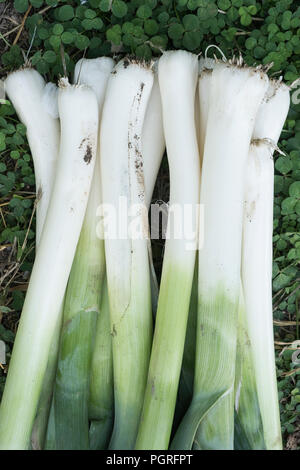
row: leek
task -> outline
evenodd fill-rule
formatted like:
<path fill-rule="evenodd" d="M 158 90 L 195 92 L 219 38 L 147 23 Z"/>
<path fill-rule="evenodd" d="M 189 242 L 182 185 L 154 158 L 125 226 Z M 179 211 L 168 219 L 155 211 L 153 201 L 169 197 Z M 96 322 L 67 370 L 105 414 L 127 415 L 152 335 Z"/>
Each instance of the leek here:
<path fill-rule="evenodd" d="M 186 412 L 192 398 L 194 377 L 195 361 L 196 337 L 197 312 L 198 306 L 198 264 L 196 259 L 194 274 L 193 285 L 191 295 L 188 320 L 183 359 L 181 377 L 178 395 L 178 414 L 182 415 Z M 195 105 L 195 118 L 198 144 L 200 161 L 200 167 L 202 166 L 209 105 L 209 96 L 211 77 L 211 72 L 215 62 L 214 60 L 205 58 L 199 60 L 199 77 Z"/>
<path fill-rule="evenodd" d="M 247 157 L 256 114 L 265 93 L 268 83 L 268 78 L 261 70 L 245 68 L 231 63 L 217 63 L 213 68 L 210 87 L 209 108 L 203 160 L 200 201 L 204 208 L 204 244 L 199 249 L 197 338 L 194 389 L 192 402 L 175 436 L 172 446 L 178 449 L 190 449 L 196 437 L 198 447 L 204 449 L 233 449 L 234 411 L 234 386 L 238 307 L 240 282 L 243 200 L 243 191 Z M 211 412 L 215 419 L 210 419 Z"/>
<path fill-rule="evenodd" d="M 56 438 L 57 449 L 89 449 L 89 431 L 88 410 L 90 370 L 97 320 L 100 314 L 100 306 L 105 265 L 104 246 L 103 240 L 98 238 L 96 227 L 97 223 L 96 214 L 98 207 L 101 203 L 100 156 L 98 151 L 93 180 L 86 212 L 69 279 L 64 306 L 62 331 L 60 345 L 60 354 L 57 372 L 54 399 Z M 107 82 L 115 61 L 106 57 L 97 59 L 83 59 L 76 64 L 74 78 L 74 82 L 85 85 L 89 85 L 97 96 L 99 111 L 101 113 Z"/>
<path fill-rule="evenodd" d="M 155 183 L 165 149 L 165 140 L 163 128 L 161 98 L 157 73 L 155 71 L 153 85 L 147 107 L 143 128 L 142 138 L 143 160 L 145 193 L 146 205 L 148 209 L 150 205 Z"/>
<path fill-rule="evenodd" d="M 60 138 L 59 122 L 55 114 L 50 112 L 51 101 L 55 101 L 55 97 L 49 96 L 49 88 L 42 77 L 35 69 L 25 67 L 8 75 L 5 81 L 5 90 L 9 98 L 13 105 L 20 120 L 26 127 L 26 133 L 33 160 L 36 184 L 37 201 L 36 202 L 37 221 L 36 230 L 36 244 L 39 244 L 43 227 L 47 212 L 54 181 Z"/>
<path fill-rule="evenodd" d="M 60 131 L 58 118 L 57 99 L 57 87 L 51 83 L 46 84 L 38 72 L 33 69 L 25 67 L 11 74 L 7 78 L 5 84 L 7 93 L 20 119 L 27 128 L 27 137 L 33 159 L 37 192 L 36 206 L 37 210 L 36 219 L 36 248 L 38 247 L 49 203 L 55 176 L 56 163 L 59 147 Z M 48 364 L 39 404 L 32 437 L 32 448 L 37 449 L 42 449 L 48 419 L 52 393 L 52 385 L 56 370 L 56 361 L 58 346 L 58 341 L 53 340 L 50 353 L 51 359 Z M 57 331 L 54 335 L 54 339 L 58 337 L 60 328 L 60 320 L 55 327 Z"/>
<path fill-rule="evenodd" d="M 282 448 L 274 350 L 272 306 L 272 239 L 273 217 L 273 195 L 274 173 L 272 154 L 279 138 L 289 107 L 289 88 L 279 82 L 271 81 L 265 101 L 259 111 L 255 124 L 252 143 L 248 159 L 244 220 L 242 261 L 242 280 L 249 337 L 252 347 L 252 356 L 259 404 L 263 426 L 265 446 L 268 451 Z"/>
<path fill-rule="evenodd" d="M 58 100 L 61 129 L 61 142 L 56 177 L 39 247 L 34 264 L 14 346 L 5 388 L 0 409 L 0 449 L 27 449 L 40 394 L 52 340 L 60 310 L 87 203 L 94 166 L 97 142 L 98 114 L 97 100 L 93 92 L 85 87 L 70 86 L 66 79 L 61 79 Z M 24 357 L 26 360 L 27 374 L 22 374 Z"/>
<path fill-rule="evenodd" d="M 135 220 L 141 228 L 142 234 L 140 238 L 132 237 L 130 231 L 122 238 L 111 238 L 105 232 L 105 248 L 113 350 L 115 417 L 113 433 L 110 443 L 110 449 L 132 449 L 135 442 L 145 388 L 152 336 L 152 326 L 150 280 L 147 237 L 148 233 L 148 222 L 145 204 L 145 194 L 143 170 L 143 158 L 141 140 L 146 110 L 153 83 L 153 72 L 144 64 L 124 59 L 117 64 L 109 80 L 102 118 L 100 138 L 101 170 L 103 193 L 103 203 L 115 208 L 117 217 L 120 218 L 120 198 L 124 198 L 129 208 L 136 204 L 138 208 Z"/>
<path fill-rule="evenodd" d="M 161 99 L 157 71 L 157 61 L 154 67 L 154 81 L 146 112 L 142 136 L 142 145 L 144 177 L 145 193 L 145 201 L 148 211 L 150 206 L 154 188 L 161 162 L 165 149 L 165 141 L 163 129 Z M 151 294 L 152 310 L 155 317 L 157 308 L 158 292 L 158 285 L 155 271 L 153 263 L 151 241 L 149 238 L 148 243 L 148 248 L 150 268 Z"/>
<path fill-rule="evenodd" d="M 195 246 L 191 247 L 193 240 L 188 232 L 185 238 L 176 240 L 173 232 L 166 243 L 155 330 L 143 410 L 136 445 L 136 449 L 167 449 L 171 432 L 183 352 L 186 327 L 195 261 Z M 158 73 L 163 113 L 163 121 L 170 172 L 171 187 L 170 204 L 178 205 L 191 204 L 195 213 L 192 217 L 191 226 L 192 235 L 197 236 L 196 206 L 199 198 L 199 179 L 200 175 L 198 150 L 194 119 L 195 97 L 198 65 L 197 56 L 184 51 L 164 52 L 158 63 Z M 182 167 L 183 161 L 185 173 L 183 178 Z"/>

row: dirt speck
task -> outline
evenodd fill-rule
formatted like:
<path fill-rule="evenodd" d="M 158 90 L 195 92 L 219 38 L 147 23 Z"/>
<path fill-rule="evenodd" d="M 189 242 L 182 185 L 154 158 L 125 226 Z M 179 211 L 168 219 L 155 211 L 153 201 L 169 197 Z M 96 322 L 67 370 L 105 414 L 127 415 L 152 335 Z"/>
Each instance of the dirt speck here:
<path fill-rule="evenodd" d="M 91 164 L 90 163 L 92 159 L 92 153 L 91 146 L 89 145 L 87 145 L 86 151 L 84 156 L 84 160 L 87 164 Z"/>
<path fill-rule="evenodd" d="M 297 450 L 297 449 L 300 444 L 300 431 L 298 430 L 297 429 L 294 433 L 289 435 L 287 439 L 286 448 L 288 450 Z"/>
<path fill-rule="evenodd" d="M 117 335 L 117 333 L 114 323 L 113 326 L 111 334 L 113 337 Z"/>
<path fill-rule="evenodd" d="M 127 58 L 125 59 L 124 59 L 123 63 L 123 67 L 126 69 L 130 64 L 130 62 Z"/>
<path fill-rule="evenodd" d="M 37 191 L 36 198 L 36 200 L 37 202 L 41 200 L 43 193 L 42 187 L 40 185 Z"/>
<path fill-rule="evenodd" d="M 153 396 L 155 393 L 155 381 L 154 377 L 151 381 L 151 395 Z"/>
<path fill-rule="evenodd" d="M 142 168 L 143 166 L 143 161 L 141 160 L 136 159 L 135 162 L 135 168 L 138 170 Z"/>
<path fill-rule="evenodd" d="M 251 201 L 251 203 L 246 205 L 246 215 L 249 221 L 251 222 L 253 218 L 254 214 L 256 210 L 256 201 L 254 200 L 255 201 Z"/>
<path fill-rule="evenodd" d="M 92 148 L 89 142 L 90 142 L 89 138 L 83 138 L 81 142 L 79 147 L 81 150 L 83 146 L 86 142 L 86 147 L 85 151 L 84 158 L 83 158 L 86 164 L 89 164 L 91 161 L 93 156 L 92 149 Z"/>

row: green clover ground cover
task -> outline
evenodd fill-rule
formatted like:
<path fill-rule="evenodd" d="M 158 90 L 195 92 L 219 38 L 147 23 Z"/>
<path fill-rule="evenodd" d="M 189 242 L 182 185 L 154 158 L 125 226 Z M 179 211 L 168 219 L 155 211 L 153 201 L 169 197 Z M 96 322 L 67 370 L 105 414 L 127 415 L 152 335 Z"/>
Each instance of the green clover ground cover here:
<path fill-rule="evenodd" d="M 127 2 L 120 0 L 83 0 L 79 1 L 51 0 L 14 0 L 14 9 L 23 16 L 30 9 L 20 40 L 14 45 L 10 45 L 11 35 L 7 39 L 0 36 L 0 42 L 5 50 L 1 58 L 1 76 L 25 63 L 23 57 L 28 57 L 35 68 L 49 80 L 55 81 L 63 71 L 63 61 L 68 73 L 72 73 L 76 61 L 84 55 L 89 58 L 105 55 L 133 54 L 146 59 L 159 55 L 163 49 L 183 48 L 196 53 L 203 53 L 209 44 L 217 44 L 227 57 L 241 53 L 248 65 L 274 63 L 269 74 L 277 78 L 282 75 L 284 80 L 290 84 L 300 76 L 300 8 L 297 0 L 175 0 L 134 0 Z M 300 449 L 300 357 L 295 359 L 293 342 L 299 338 L 300 270 L 300 88 L 292 90 L 293 102 L 280 142 L 280 147 L 286 155 L 275 154 L 274 261 L 273 281 L 275 332 L 282 427 L 287 448 Z M 24 128 L 18 121 L 11 105 L 7 103 L 0 105 L 0 277 L 1 284 L 0 309 L 0 338 L 12 347 L 18 316 L 21 308 L 34 255 L 34 176 Z M 0 368 L 0 393 L 5 380 L 5 372 Z"/>

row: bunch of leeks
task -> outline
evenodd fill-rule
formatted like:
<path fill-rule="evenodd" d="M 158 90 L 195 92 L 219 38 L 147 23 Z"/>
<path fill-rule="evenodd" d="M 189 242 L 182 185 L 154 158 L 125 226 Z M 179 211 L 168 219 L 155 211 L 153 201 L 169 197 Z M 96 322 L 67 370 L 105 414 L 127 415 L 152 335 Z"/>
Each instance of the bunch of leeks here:
<path fill-rule="evenodd" d="M 245 67 L 240 59 L 224 60 L 201 59 L 186 51 L 165 51 L 157 61 L 149 63 L 127 57 L 115 64 L 111 58 L 82 59 L 76 64 L 73 85 L 64 76 L 58 86 L 47 84 L 33 68 L 26 67 L 9 75 L 6 80 L 6 91 L 21 121 L 25 124 L 36 176 L 37 250 L 0 408 L 0 449 L 7 449 L 155 449 L 281 449 L 281 439 L 273 341 L 271 283 L 272 249 L 273 157 L 289 107 L 289 89 L 280 81 L 269 80 L 266 69 Z M 170 175 L 170 195 L 167 231 L 160 287 L 153 266 L 148 212 L 165 146 Z M 22 373 L 25 356 L 27 373 Z"/>

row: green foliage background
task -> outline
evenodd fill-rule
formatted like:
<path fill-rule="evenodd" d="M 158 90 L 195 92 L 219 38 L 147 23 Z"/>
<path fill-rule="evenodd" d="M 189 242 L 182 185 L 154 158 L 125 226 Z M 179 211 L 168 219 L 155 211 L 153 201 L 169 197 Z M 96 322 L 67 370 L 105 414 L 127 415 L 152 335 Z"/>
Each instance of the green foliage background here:
<path fill-rule="evenodd" d="M 162 50 L 183 48 L 196 53 L 205 52 L 207 45 L 217 44 L 227 57 L 241 54 L 248 65 L 274 63 L 269 74 L 275 78 L 282 76 L 289 85 L 300 76 L 300 6 L 297 0 L 174 0 L 134 0 L 127 2 L 120 0 L 89 0 L 79 1 L 51 0 L 14 0 L 14 9 L 22 16 L 30 9 L 20 41 L 13 45 L 1 35 L 5 50 L 1 58 L 2 75 L 22 65 L 26 57 L 46 79 L 54 81 L 63 74 L 62 55 L 68 72 L 72 73 L 76 61 L 84 55 L 89 58 L 105 55 L 121 56 L 131 54 L 147 59 L 160 54 Z M 273 283 L 275 331 L 282 426 L 287 448 L 300 448 L 300 365 L 292 359 L 293 351 L 288 344 L 299 338 L 300 218 L 300 89 L 294 88 L 293 101 L 279 146 L 287 154 L 275 156 L 274 255 Z M 0 241 L 0 270 L 2 285 L 1 297 L 0 338 L 4 339 L 12 346 L 16 322 L 24 299 L 24 289 L 17 287 L 26 284 L 34 256 L 34 223 L 30 225 L 34 202 L 34 178 L 31 159 L 26 139 L 26 129 L 18 122 L 11 104 L 7 103 L 0 106 Z M 13 262 L 18 264 L 12 280 L 5 274 Z M 1 253 L 8 249 L 9 265 L 1 259 Z M 0 374 L 0 386 L 4 384 L 5 374 L 2 370 Z M 217 50 L 210 49 L 208 55 L 218 54 Z"/>

